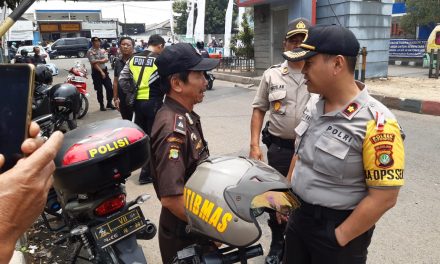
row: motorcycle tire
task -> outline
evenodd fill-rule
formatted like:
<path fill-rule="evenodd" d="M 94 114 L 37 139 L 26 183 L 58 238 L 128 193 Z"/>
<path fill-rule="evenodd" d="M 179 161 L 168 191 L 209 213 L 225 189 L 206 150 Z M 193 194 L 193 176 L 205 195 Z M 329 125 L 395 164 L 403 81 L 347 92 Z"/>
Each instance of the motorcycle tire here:
<path fill-rule="evenodd" d="M 80 109 L 78 113 L 77 118 L 80 119 L 86 115 L 88 111 L 89 105 L 88 99 L 84 94 L 80 94 L 80 103 L 81 101 Z"/>

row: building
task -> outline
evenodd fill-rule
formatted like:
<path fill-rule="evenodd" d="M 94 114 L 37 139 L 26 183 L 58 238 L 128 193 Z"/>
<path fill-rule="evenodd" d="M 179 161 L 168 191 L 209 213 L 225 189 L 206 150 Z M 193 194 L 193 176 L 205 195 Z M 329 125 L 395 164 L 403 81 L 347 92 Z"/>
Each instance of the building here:
<path fill-rule="evenodd" d="M 254 6 L 254 20 L 255 66 L 258 74 L 260 74 L 271 65 L 279 63 L 283 60 L 281 55 L 282 51 L 282 40 L 286 31 L 288 21 L 300 17 L 306 18 L 317 24 L 340 24 L 352 30 L 358 39 L 362 47 L 368 47 L 366 78 L 387 76 L 388 68 L 388 52 L 391 28 L 391 19 L 393 0 L 373 0 L 369 1 L 355 0 L 276 0 L 237 0 L 239 6 Z"/>
<path fill-rule="evenodd" d="M 158 34 L 162 36 L 171 36 L 171 32 L 170 21 L 169 19 L 162 22 L 150 25 L 146 25 L 145 28 L 145 33 L 149 35 Z"/>
<path fill-rule="evenodd" d="M 101 10 L 59 10 L 55 9 L 51 10 L 37 10 L 35 12 L 35 18 L 42 41 L 47 41 L 51 42 L 61 38 L 83 37 L 90 38 L 93 36 L 110 39 L 116 39 L 119 35 L 122 29 L 120 24 L 117 19 L 103 19 L 102 17 Z"/>

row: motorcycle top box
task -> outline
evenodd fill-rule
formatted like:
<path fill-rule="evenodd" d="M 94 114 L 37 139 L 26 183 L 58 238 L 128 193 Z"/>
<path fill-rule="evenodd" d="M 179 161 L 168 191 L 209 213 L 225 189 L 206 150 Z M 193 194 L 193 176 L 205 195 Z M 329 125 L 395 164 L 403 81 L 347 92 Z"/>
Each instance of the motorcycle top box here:
<path fill-rule="evenodd" d="M 150 156 L 149 138 L 147 134 L 135 124 L 126 120 L 120 120 L 112 119 L 93 123 L 71 131 L 65 134 L 63 144 L 55 159 L 56 169 L 54 173 L 54 187 L 65 192 L 81 194 L 97 192 L 108 186 L 123 182 L 129 176 L 131 172 L 141 167 L 149 160 Z"/>

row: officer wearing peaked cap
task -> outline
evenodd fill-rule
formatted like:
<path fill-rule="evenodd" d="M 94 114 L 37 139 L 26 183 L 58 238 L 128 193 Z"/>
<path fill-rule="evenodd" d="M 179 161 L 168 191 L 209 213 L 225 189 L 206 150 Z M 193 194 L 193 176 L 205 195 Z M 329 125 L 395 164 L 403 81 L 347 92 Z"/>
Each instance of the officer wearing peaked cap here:
<path fill-rule="evenodd" d="M 159 223 L 159 245 L 163 263 L 171 263 L 178 251 L 192 244 L 196 243 L 205 248 L 211 248 L 211 243 L 205 239 L 195 237 L 185 232 L 187 219 L 185 214 L 183 193 L 184 185 L 195 170 L 198 163 L 209 156 L 207 143 L 204 137 L 199 116 L 193 110 L 194 104 L 202 102 L 207 85 L 204 72 L 215 68 L 219 61 L 215 59 L 202 58 L 189 43 L 179 43 L 174 45 L 167 47 L 155 61 L 166 95 L 164 103 L 156 116 L 151 133 L 153 176 L 153 184 L 157 195 L 161 202 L 162 206 Z"/>
<path fill-rule="evenodd" d="M 322 96 L 316 104 L 309 102 L 300 124 L 296 128 L 296 151 L 289 174 L 294 192 L 301 201 L 301 206 L 290 216 L 286 231 L 286 251 L 284 263 L 295 264 L 323 263 L 338 264 L 366 263 L 367 251 L 374 229 L 375 224 L 385 212 L 395 205 L 400 187 L 403 185 L 404 157 L 403 133 L 393 114 L 381 103 L 369 95 L 365 84 L 354 80 L 354 70 L 359 49 L 359 42 L 350 30 L 337 25 L 327 26 L 310 27 L 308 38 L 296 50 L 284 52 L 284 57 L 290 61 L 306 61 L 302 71 L 307 81 L 306 85 L 309 92 L 317 93 Z"/>
<path fill-rule="evenodd" d="M 304 109 L 307 102 L 311 97 L 305 86 L 305 81 L 301 69 L 304 62 L 290 62 L 286 60 L 281 64 L 270 67 L 264 73 L 252 105 L 253 111 L 251 122 L 251 127 L 250 158 L 262 160 L 263 156 L 260 147 L 260 132 L 262 128 L 265 113 L 269 110 L 269 120 L 263 132 L 263 142 L 267 145 L 268 149 L 267 155 L 268 163 L 282 174 L 286 176 L 288 172 L 290 163 L 294 152 L 294 147 L 295 135 L 294 128 L 298 125 Z M 272 233 L 272 240 L 269 253 L 266 259 L 266 263 L 279 263 L 282 257 L 284 240 L 283 236 L 285 224 L 279 224 L 276 219 L 275 213 L 270 213 L 270 219 L 268 223 Z M 290 22 L 283 42 L 285 51 L 291 50 L 299 46 L 304 39 L 307 38 L 308 29 L 310 25 L 309 21 L 303 18 L 298 18 Z"/>

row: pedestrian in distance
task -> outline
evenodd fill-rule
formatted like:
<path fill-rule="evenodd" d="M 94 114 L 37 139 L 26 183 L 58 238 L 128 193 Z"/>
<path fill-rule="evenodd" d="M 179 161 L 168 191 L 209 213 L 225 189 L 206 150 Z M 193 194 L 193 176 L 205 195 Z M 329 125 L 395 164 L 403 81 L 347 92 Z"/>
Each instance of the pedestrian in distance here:
<path fill-rule="evenodd" d="M 118 82 L 120 73 L 125 66 L 126 62 L 132 57 L 134 50 L 134 41 L 129 37 L 121 37 L 119 41 L 119 48 L 121 53 L 120 57 L 116 58 L 114 70 L 113 91 L 113 99 L 115 107 L 120 111 L 122 119 L 132 120 L 133 114 L 133 109 L 127 105 L 125 92 L 124 94 Z"/>
<path fill-rule="evenodd" d="M 161 88 L 159 75 L 155 61 L 164 48 L 165 44 L 165 40 L 158 34 L 150 36 L 148 43 L 148 49 L 140 53 L 135 54 L 126 64 L 120 74 L 119 79 L 119 84 L 123 93 L 125 93 L 127 106 L 133 106 L 134 114 L 134 122 L 138 125 L 150 136 L 156 113 L 162 104 L 164 93 Z M 147 163 L 142 169 L 139 178 L 139 183 L 144 184 L 151 183 L 152 179 L 149 166 Z"/>
<path fill-rule="evenodd" d="M 296 136 L 294 130 L 301 120 L 301 117 L 307 103 L 311 97 L 306 87 L 304 76 L 301 72 L 304 63 L 302 61 L 298 62 L 290 62 L 286 60 L 283 63 L 272 66 L 264 72 L 262 79 L 252 105 L 253 109 L 251 121 L 251 137 L 249 157 L 254 159 L 263 160 L 263 154 L 260 147 L 260 132 L 263 126 L 264 115 L 269 111 L 269 119 L 263 131 L 263 143 L 265 143 L 268 149 L 267 154 L 268 164 L 278 170 L 282 175 L 287 176 L 289 168 L 294 152 L 294 144 Z M 268 224 L 272 234 L 272 238 L 269 252 L 266 258 L 266 263 L 280 263 L 282 259 L 284 244 L 284 236 L 285 224 L 278 223 L 275 212 L 269 212 L 269 217 Z M 298 47 L 307 36 L 308 29 L 310 25 L 309 21 L 303 18 L 299 18 L 291 21 L 288 25 L 288 29 L 283 41 L 284 51 L 291 50 Z"/>
<path fill-rule="evenodd" d="M 0 174 L 0 259 L 0 263 L 8 263 L 12 256 L 17 241 L 39 216 L 42 212 L 47 200 L 47 195 L 53 181 L 52 174 L 56 168 L 53 159 L 60 148 L 63 140 L 63 134 L 60 132 L 54 132 L 46 142 L 41 138 L 37 137 L 40 130 L 39 126 L 34 122 L 30 124 L 29 133 L 30 138 L 26 139 L 21 146 L 21 150 L 26 157 L 20 159 L 14 167 Z M 5 161 L 3 155 L 0 154 L 0 167 L 2 167 Z"/>
<path fill-rule="evenodd" d="M 42 64 L 46 64 L 46 61 L 44 56 L 40 54 L 40 48 L 38 46 L 34 46 L 36 47 L 33 47 L 34 56 L 32 57 L 32 61 L 34 65 Z"/>
<path fill-rule="evenodd" d="M 113 95 L 112 85 L 111 81 L 106 64 L 108 62 L 108 58 L 105 50 L 100 48 L 101 40 L 97 37 L 92 37 L 92 47 L 87 51 L 87 56 L 91 65 L 92 72 L 92 76 L 94 88 L 97 93 L 97 99 L 100 105 L 100 111 L 106 111 L 106 108 L 114 110 L 116 109 L 112 103 Z M 105 108 L 104 104 L 104 100 L 103 95 L 102 86 L 104 86 L 106 93 L 107 104 Z"/>
<path fill-rule="evenodd" d="M 297 135 L 295 155 L 292 161 L 290 172 L 293 191 L 300 200 L 301 206 L 290 215 L 286 231 L 286 246 L 284 263 L 295 264 L 323 263 L 352 264 L 366 263 L 367 251 L 377 221 L 391 208 L 395 205 L 400 188 L 403 184 L 404 156 L 403 133 L 394 115 L 381 103 L 372 97 L 364 84 L 354 79 L 354 71 L 360 46 L 355 36 L 350 30 L 338 25 L 325 26 L 320 25 L 309 28 L 308 37 L 298 48 L 284 53 L 284 57 L 290 61 L 306 61 L 302 71 L 305 77 L 308 92 L 321 94 L 320 100 L 316 104 L 309 103 L 299 125 L 294 129 Z"/>
<path fill-rule="evenodd" d="M 215 59 L 202 58 L 189 43 L 179 43 L 166 48 L 156 61 L 158 69 L 166 95 L 164 104 L 157 114 L 153 127 L 151 136 L 152 152 L 152 166 L 154 170 L 154 187 L 162 206 L 159 223 L 159 241 L 162 263 L 171 263 L 179 250 L 196 243 L 206 249 L 212 249 L 213 243 L 205 238 L 188 234 L 185 230 L 187 223 L 184 206 L 184 185 L 195 170 L 198 163 L 209 156 L 208 146 L 203 133 L 200 118 L 193 110 L 195 104 L 202 102 L 206 91 L 207 81 L 204 76 L 204 72 L 215 68 L 219 61 Z"/>

